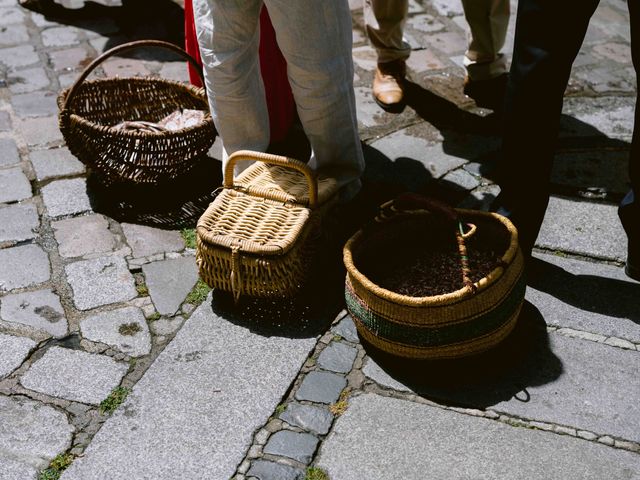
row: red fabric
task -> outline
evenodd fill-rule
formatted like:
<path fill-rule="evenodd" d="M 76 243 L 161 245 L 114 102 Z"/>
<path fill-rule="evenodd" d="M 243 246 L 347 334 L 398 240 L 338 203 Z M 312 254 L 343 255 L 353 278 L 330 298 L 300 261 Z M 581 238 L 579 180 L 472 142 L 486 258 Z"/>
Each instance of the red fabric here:
<path fill-rule="evenodd" d="M 260 19 L 260 40 L 259 53 L 261 72 L 265 88 L 267 105 L 269 114 L 271 142 L 276 142 L 284 139 L 294 120 L 295 110 L 295 104 L 287 76 L 287 64 L 277 44 L 275 33 L 266 8 L 263 7 Z M 192 0 L 185 0 L 185 50 L 191 55 L 202 65 L 195 29 Z M 198 86 L 203 86 L 200 78 L 194 67 L 189 62 L 189 75 L 191 83 Z"/>

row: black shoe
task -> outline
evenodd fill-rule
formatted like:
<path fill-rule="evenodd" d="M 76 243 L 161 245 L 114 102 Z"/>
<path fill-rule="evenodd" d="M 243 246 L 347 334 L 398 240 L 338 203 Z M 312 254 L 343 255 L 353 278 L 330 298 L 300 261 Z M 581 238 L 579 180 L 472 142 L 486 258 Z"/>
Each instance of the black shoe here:
<path fill-rule="evenodd" d="M 625 270 L 626 275 L 632 279 L 640 282 L 640 264 L 636 262 L 640 261 L 640 257 L 638 255 L 632 254 L 630 246 L 629 248 Z"/>
<path fill-rule="evenodd" d="M 475 101 L 477 106 L 494 110 L 496 112 L 502 112 L 508 80 L 508 73 L 503 73 L 497 77 L 486 80 L 471 80 L 468 76 L 465 78 L 463 90 L 464 94 L 471 98 Z"/>

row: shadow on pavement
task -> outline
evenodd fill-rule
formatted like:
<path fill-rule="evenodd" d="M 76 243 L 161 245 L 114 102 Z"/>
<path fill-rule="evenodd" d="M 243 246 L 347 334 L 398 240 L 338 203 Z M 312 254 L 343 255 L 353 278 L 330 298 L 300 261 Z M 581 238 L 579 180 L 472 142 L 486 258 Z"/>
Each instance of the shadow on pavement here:
<path fill-rule="evenodd" d="M 640 310 L 638 306 L 638 298 L 640 298 L 640 284 L 631 280 L 626 281 L 591 275 L 575 275 L 558 266 L 534 257 L 532 260 L 528 284 L 535 289 L 546 293 L 566 303 L 582 310 L 596 313 L 612 317 L 629 319 L 640 325 Z"/>
<path fill-rule="evenodd" d="M 199 218 L 213 199 L 212 193 L 222 184 L 221 162 L 207 156 L 188 172 L 175 179 L 155 184 L 145 185 L 137 185 L 129 182 L 113 183 L 105 182 L 103 178 L 91 172 L 87 179 L 87 191 L 93 211 L 106 215 L 119 222 L 133 223 L 168 229 L 194 228 Z"/>
<path fill-rule="evenodd" d="M 527 387 L 551 383 L 563 373 L 562 363 L 550 349 L 546 325 L 539 311 L 530 303 L 525 301 L 517 325 L 507 339 L 490 351 L 473 356 L 459 359 L 434 361 L 401 359 L 382 352 L 370 345 L 363 343 L 367 352 L 376 363 L 389 375 L 423 397 L 443 404 L 482 409 L 513 399 L 520 401 L 528 401 Z"/>
<path fill-rule="evenodd" d="M 23 7 L 44 15 L 46 19 L 62 25 L 68 25 L 106 35 L 108 39 L 103 48 L 103 52 L 121 44 L 135 40 L 148 39 L 164 40 L 184 48 L 184 9 L 172 0 L 123 0 L 121 7 L 108 7 L 88 1 L 82 9 L 67 9 L 49 0 L 24 0 Z M 147 60 L 164 61 L 183 60 L 174 53 L 157 49 L 145 49 L 123 54 L 123 55 Z"/>

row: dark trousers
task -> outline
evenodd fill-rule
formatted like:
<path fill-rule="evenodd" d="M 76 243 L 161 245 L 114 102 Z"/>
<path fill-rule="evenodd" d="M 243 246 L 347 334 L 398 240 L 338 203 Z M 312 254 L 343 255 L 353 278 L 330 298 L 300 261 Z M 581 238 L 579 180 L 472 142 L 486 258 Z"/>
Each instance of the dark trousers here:
<path fill-rule="evenodd" d="M 571 68 L 584 39 L 590 19 L 600 0 L 519 0 L 516 22 L 515 44 L 505 105 L 502 153 L 498 169 L 498 182 L 502 190 L 492 209 L 510 218 L 519 230 L 521 245 L 525 253 L 530 253 L 541 226 L 549 200 L 551 170 L 558 133 L 564 93 L 569 79 Z M 620 206 L 619 214 L 628 235 L 631 249 L 632 236 L 636 248 L 640 247 L 640 201 L 637 197 L 640 191 L 640 108 L 636 99 L 635 120 L 629 164 L 631 189 Z M 637 81 L 640 68 L 640 0 L 628 0 L 630 16 L 632 57 Z"/>

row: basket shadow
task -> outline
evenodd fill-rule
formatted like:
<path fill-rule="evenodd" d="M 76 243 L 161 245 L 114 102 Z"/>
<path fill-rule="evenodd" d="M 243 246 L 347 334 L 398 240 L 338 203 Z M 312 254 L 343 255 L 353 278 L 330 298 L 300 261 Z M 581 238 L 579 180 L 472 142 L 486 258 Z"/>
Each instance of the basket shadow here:
<path fill-rule="evenodd" d="M 130 182 L 108 182 L 97 174 L 90 172 L 87 179 L 87 191 L 93 211 L 106 215 L 119 222 L 133 223 L 165 229 L 173 229 L 194 228 L 199 218 L 212 200 L 212 193 L 223 183 L 220 162 L 208 156 L 199 160 L 193 168 L 177 178 L 152 184 L 137 184 Z"/>
<path fill-rule="evenodd" d="M 513 398 L 523 401 L 528 401 L 527 387 L 550 383 L 559 377 L 563 370 L 562 362 L 550 349 L 545 322 L 537 308 L 530 303 L 525 301 L 515 328 L 505 340 L 491 350 L 473 356 L 450 360 L 411 360 L 390 355 L 361 340 L 368 355 L 384 372 L 414 392 L 425 398 L 447 405 L 483 409 Z"/>
<path fill-rule="evenodd" d="M 334 242 L 331 246 L 324 245 L 313 257 L 306 282 L 294 297 L 271 299 L 249 297 L 242 297 L 235 303 L 230 293 L 214 290 L 212 296 L 212 310 L 218 315 L 233 323 L 247 328 L 257 334 L 270 337 L 307 338 L 316 337 L 324 333 L 344 307 L 344 282 L 345 272 L 339 249 L 338 250 Z"/>

